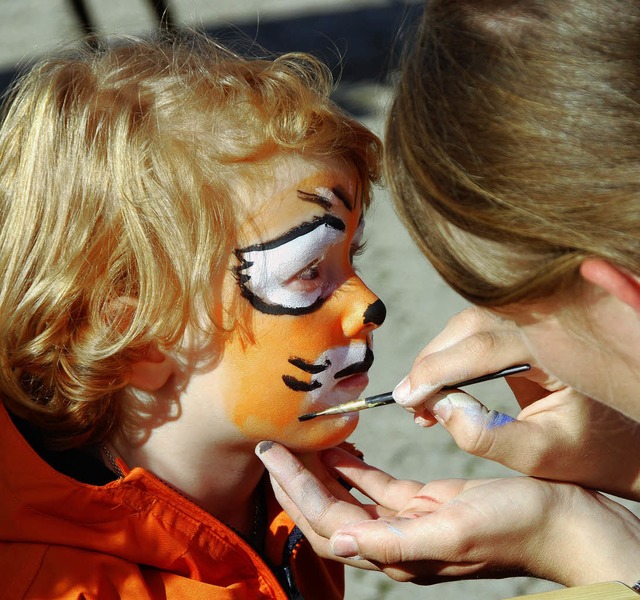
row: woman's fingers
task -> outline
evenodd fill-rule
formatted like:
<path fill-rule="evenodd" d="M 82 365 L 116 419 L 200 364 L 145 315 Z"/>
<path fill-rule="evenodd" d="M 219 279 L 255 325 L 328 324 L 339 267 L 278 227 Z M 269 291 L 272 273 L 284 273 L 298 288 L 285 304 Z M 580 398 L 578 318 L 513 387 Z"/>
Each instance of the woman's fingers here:
<path fill-rule="evenodd" d="M 344 496 L 340 498 L 324 485 L 320 478 L 306 468 L 301 461 L 281 445 L 271 442 L 262 442 L 257 446 L 256 453 L 270 473 L 275 491 L 281 504 L 299 526 L 302 519 L 315 534 L 328 539 L 335 530 L 347 523 L 378 516 L 378 507 L 374 505 L 363 506 L 343 488 Z"/>
<path fill-rule="evenodd" d="M 384 472 L 364 462 L 345 451 L 338 448 L 332 448 L 322 453 L 324 463 L 340 476 L 344 480 L 374 502 L 376 506 L 375 513 L 379 515 L 394 514 L 403 509 L 409 499 L 416 494 L 418 490 L 422 488 L 423 484 L 416 481 L 406 480 L 399 480 Z"/>
<path fill-rule="evenodd" d="M 572 418 L 574 413 L 570 406 L 573 401 L 568 397 L 575 393 L 571 390 L 563 390 L 550 397 L 539 400 L 537 405 L 521 412 L 516 418 L 488 408 L 474 397 L 461 391 L 440 392 L 429 399 L 421 410 L 433 414 L 452 437 L 458 447 L 470 454 L 495 461 L 522 473 L 539 476 L 558 477 L 563 474 L 548 472 L 548 464 L 554 464 L 549 459 L 558 455 L 569 450 L 568 445 L 574 434 L 576 438 L 584 437 L 583 424 Z M 565 478 L 570 474 L 564 473 Z"/>
<path fill-rule="evenodd" d="M 517 327 L 511 322 L 498 317 L 495 313 L 481 307 L 471 307 L 458 313 L 451 317 L 441 332 L 433 338 L 417 356 L 417 360 L 428 354 L 441 351 L 451 347 L 462 340 L 484 331 L 513 330 Z"/>
<path fill-rule="evenodd" d="M 457 336 L 447 345 L 428 345 L 415 361 L 409 374 L 395 389 L 393 395 L 395 400 L 405 408 L 414 410 L 419 407 L 432 395 L 446 385 L 454 385 L 460 382 L 490 373 L 518 364 L 530 363 L 532 359 L 517 330 L 512 327 L 504 327 L 494 330 L 478 330 L 461 337 Z M 449 332 L 445 330 L 441 336 Z"/>
<path fill-rule="evenodd" d="M 418 418 L 423 414 L 432 414 L 449 433 L 459 448 L 471 454 L 499 462 L 518 460 L 518 453 L 514 449 L 527 447 L 527 436 L 532 433 L 528 424 L 517 421 L 511 416 L 488 408 L 474 397 L 461 391 L 451 391 L 449 392 L 440 392 L 431 397 L 416 414 Z"/>

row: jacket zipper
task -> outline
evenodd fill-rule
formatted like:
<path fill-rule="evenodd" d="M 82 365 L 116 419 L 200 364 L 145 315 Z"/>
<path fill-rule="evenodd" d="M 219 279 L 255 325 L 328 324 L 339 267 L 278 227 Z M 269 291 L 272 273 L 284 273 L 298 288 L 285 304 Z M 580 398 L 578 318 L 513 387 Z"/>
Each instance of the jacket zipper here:
<path fill-rule="evenodd" d="M 296 547 L 300 544 L 303 539 L 303 533 L 296 525 L 292 530 L 288 538 L 287 543 L 283 549 L 282 564 L 273 570 L 276 577 L 290 600 L 304 600 L 304 599 L 296 583 L 291 562 L 292 555 Z"/>

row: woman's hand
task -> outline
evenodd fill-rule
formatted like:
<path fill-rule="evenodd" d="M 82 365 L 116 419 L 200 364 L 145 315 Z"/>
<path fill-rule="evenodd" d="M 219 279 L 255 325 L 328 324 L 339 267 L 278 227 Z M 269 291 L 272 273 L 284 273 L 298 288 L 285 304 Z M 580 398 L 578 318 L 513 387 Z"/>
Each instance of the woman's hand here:
<path fill-rule="evenodd" d="M 640 499 L 640 429 L 637 424 L 612 409 L 584 396 L 543 371 L 536 363 L 516 325 L 485 309 L 473 308 L 456 315 L 445 328 L 418 356 L 406 380 L 395 389 L 394 398 L 414 415 L 415 422 L 427 428 L 439 421 L 449 432 L 458 446 L 471 454 L 496 461 L 527 475 L 577 483 L 632 499 Z M 489 409 L 472 396 L 461 391 L 441 392 L 442 386 L 527 362 L 534 368 L 527 372 L 507 379 L 521 409 L 516 419 Z"/>
<path fill-rule="evenodd" d="M 616 579 L 632 585 L 640 574 L 636 558 L 640 550 L 640 523 L 629 511 L 598 493 L 587 491 L 575 485 L 549 482 L 526 477 L 478 481 L 456 480 L 437 481 L 425 485 L 412 481 L 397 480 L 339 449 L 332 449 L 322 454 L 327 467 L 315 463 L 315 475 L 281 445 L 264 442 L 258 447 L 258 454 L 270 472 L 277 498 L 311 542 L 316 552 L 325 557 L 341 557 L 362 568 L 378 568 L 395 580 L 426 584 L 475 577 L 499 577 L 529 574 L 571 586 Z M 343 490 L 336 495 L 323 482 L 335 481 L 336 476 L 347 481 L 372 500 L 374 504 L 362 504 Z"/>

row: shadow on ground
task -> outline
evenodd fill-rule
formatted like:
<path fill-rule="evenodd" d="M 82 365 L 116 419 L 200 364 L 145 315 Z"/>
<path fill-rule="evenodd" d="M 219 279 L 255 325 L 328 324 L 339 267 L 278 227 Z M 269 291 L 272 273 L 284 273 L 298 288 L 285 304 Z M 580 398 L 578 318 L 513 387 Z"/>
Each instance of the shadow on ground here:
<path fill-rule="evenodd" d="M 337 81 L 345 85 L 365 83 L 382 84 L 387 83 L 390 75 L 397 63 L 403 42 L 417 20 L 422 7 L 421 3 L 407 3 L 395 0 L 386 5 L 329 13 L 315 14 L 272 20 L 244 22 L 240 21 L 220 26 L 205 26 L 205 32 L 225 43 L 255 53 L 260 48 L 273 53 L 292 51 L 302 51 L 310 53 L 323 60 L 331 69 Z M 336 98 L 345 108 L 357 116 L 362 116 L 363 106 L 358 103 L 350 103 L 348 96 L 343 96 L 338 92 Z M 5 90 L 16 75 L 16 69 L 0 71 L 0 90 Z"/>

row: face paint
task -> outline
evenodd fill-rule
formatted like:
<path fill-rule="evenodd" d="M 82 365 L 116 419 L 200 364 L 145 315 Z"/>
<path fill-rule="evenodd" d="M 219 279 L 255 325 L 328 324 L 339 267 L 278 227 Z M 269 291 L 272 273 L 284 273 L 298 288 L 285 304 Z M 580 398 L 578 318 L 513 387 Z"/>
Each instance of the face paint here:
<path fill-rule="evenodd" d="M 263 439 L 278 441 L 296 450 L 312 450 L 332 446 L 347 438 L 357 423 L 358 415 L 346 415 L 304 423 L 298 422 L 298 415 L 356 398 L 368 384 L 367 372 L 373 360 L 371 333 L 384 318 L 378 298 L 367 288 L 355 273 L 352 263 L 354 253 L 360 245 L 364 226 L 359 186 L 354 171 L 336 163 L 321 163 L 287 159 L 274 170 L 274 187 L 267 192 L 253 189 L 246 199 L 254 214 L 250 226 L 243 229 L 232 272 L 236 282 L 228 288 L 254 309 L 246 326 L 251 331 L 251 343 L 238 334 L 232 335 L 219 362 L 207 377 L 209 389 L 216 390 L 215 397 L 223 399 L 227 418 L 239 438 L 253 443 Z"/>
<path fill-rule="evenodd" d="M 321 260 L 326 250 L 340 243 L 345 237 L 345 222 L 329 214 L 309 222 L 304 223 L 276 239 L 235 251 L 236 256 L 242 265 L 235 270 L 242 293 L 258 311 L 270 314 L 303 314 L 317 310 L 335 289 L 335 282 L 321 281 L 319 285 L 311 286 L 300 286 L 294 277 L 307 267 Z"/>
<path fill-rule="evenodd" d="M 310 373 L 314 375 L 309 383 L 289 375 L 283 375 L 283 380 L 286 386 L 295 391 L 304 391 L 311 392 L 311 400 L 318 400 L 334 382 L 343 378 L 367 372 L 373 361 L 373 353 L 367 345 L 359 344 L 358 345 L 346 346 L 335 348 L 328 351 L 320 358 L 321 364 L 314 364 L 306 363 L 300 358 L 288 359 L 291 364 L 298 367 L 304 373 Z"/>
<path fill-rule="evenodd" d="M 501 427 L 515 421 L 514 417 L 492 410 L 491 410 L 487 416 L 486 427 L 489 429 L 493 429 Z"/>
<path fill-rule="evenodd" d="M 367 371 L 373 362 L 372 332 L 384 320 L 384 306 L 356 275 L 352 262 L 361 242 L 363 229 L 361 189 L 354 171 L 341 164 L 289 158 L 274 165 L 270 186 L 239 190 L 238 199 L 249 211 L 240 231 L 238 243 L 223 286 L 223 309 L 235 313 L 240 305 L 239 326 L 231 332 L 221 353 L 212 357 L 196 350 L 189 362 L 194 364 L 181 399 L 183 411 L 194 413 L 199 435 L 209 436 L 213 451 L 220 451 L 222 443 L 236 450 L 240 445 L 252 454 L 256 441 L 273 440 L 301 452 L 334 446 L 348 437 L 357 424 L 357 413 L 300 423 L 298 416 L 359 397 L 368 383 Z"/>

